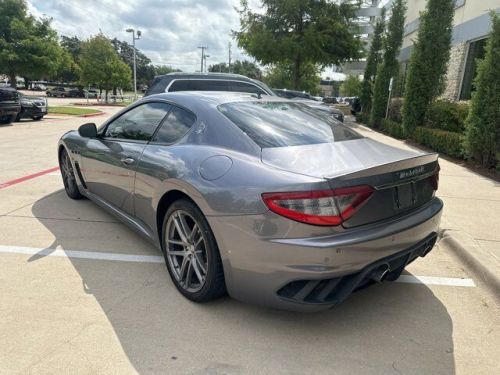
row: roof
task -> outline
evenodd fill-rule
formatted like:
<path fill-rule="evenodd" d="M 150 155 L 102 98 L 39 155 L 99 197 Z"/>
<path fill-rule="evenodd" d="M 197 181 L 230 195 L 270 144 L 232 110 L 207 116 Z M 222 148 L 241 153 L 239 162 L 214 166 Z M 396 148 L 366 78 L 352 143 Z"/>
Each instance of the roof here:
<path fill-rule="evenodd" d="M 160 77 L 193 78 L 193 77 L 200 78 L 212 78 L 225 79 L 223 78 L 232 79 L 237 78 L 241 79 L 252 80 L 252 79 L 243 75 L 230 73 L 218 73 L 214 72 L 196 73 L 176 72 L 172 72 L 164 75 L 160 75 L 155 77 Z"/>
<path fill-rule="evenodd" d="M 171 100 L 180 104 L 190 104 L 201 99 L 205 102 L 209 102 L 214 105 L 218 105 L 230 102 L 245 101 L 257 101 L 261 100 L 279 102 L 288 101 L 285 99 L 280 97 L 268 95 L 261 95 L 260 98 L 255 94 L 235 92 L 211 91 L 175 91 L 177 92 L 172 92 L 156 94 L 145 97 L 143 100 L 150 99 L 158 99 Z"/>

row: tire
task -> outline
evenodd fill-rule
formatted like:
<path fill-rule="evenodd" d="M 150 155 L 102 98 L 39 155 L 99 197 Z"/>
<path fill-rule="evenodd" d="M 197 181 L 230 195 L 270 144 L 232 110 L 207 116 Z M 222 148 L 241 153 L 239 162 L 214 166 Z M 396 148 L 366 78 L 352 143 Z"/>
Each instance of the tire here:
<path fill-rule="evenodd" d="M 162 249 L 170 276 L 174 284 L 181 294 L 191 301 L 198 302 L 205 302 L 213 300 L 225 294 L 226 289 L 222 264 L 218 247 L 211 229 L 202 212 L 190 200 L 182 199 L 171 204 L 164 217 L 162 235 Z"/>
<path fill-rule="evenodd" d="M 35 121 L 40 121 L 43 117 L 44 116 L 39 116 L 37 117 L 36 117 L 31 118 Z"/>
<path fill-rule="evenodd" d="M 62 149 L 60 157 L 60 168 L 64 186 L 67 194 L 70 198 L 76 200 L 84 198 L 78 189 L 78 186 L 77 186 L 73 168 L 71 161 L 67 152 L 65 149 Z"/>

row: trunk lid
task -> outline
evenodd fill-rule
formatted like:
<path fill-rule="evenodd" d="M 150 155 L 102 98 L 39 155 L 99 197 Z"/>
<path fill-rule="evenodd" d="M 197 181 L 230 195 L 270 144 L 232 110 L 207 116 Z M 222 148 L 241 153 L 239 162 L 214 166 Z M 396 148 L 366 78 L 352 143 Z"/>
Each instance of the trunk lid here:
<path fill-rule="evenodd" d="M 299 146 L 262 149 L 262 163 L 284 170 L 314 177 L 327 179 L 332 189 L 362 185 L 369 185 L 376 189 L 373 194 L 355 214 L 342 224 L 346 228 L 354 227 L 395 217 L 422 206 L 428 202 L 434 197 L 437 188 L 438 154 L 404 150 L 383 144 L 367 138 L 339 142 Z"/>

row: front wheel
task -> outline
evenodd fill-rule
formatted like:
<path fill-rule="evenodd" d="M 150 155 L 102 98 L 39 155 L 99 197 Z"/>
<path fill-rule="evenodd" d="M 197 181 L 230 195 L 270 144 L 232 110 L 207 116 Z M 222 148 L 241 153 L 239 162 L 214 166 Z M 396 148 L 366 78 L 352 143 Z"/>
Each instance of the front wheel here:
<path fill-rule="evenodd" d="M 72 199 L 79 199 L 83 198 L 83 196 L 78 189 L 72 164 L 68 154 L 65 149 L 61 152 L 60 159 L 60 169 L 65 189 L 68 196 Z"/>
<path fill-rule="evenodd" d="M 206 302 L 217 298 L 225 294 L 226 290 L 221 258 L 214 236 L 202 212 L 190 201 L 182 199 L 175 202 L 169 207 L 163 221 L 162 242 L 162 247 L 169 273 L 177 289 L 187 298 L 196 302 Z"/>

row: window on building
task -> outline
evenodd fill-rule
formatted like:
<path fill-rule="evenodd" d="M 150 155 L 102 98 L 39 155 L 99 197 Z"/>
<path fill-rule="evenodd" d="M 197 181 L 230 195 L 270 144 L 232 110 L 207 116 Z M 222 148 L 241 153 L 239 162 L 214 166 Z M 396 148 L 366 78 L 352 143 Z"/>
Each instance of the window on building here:
<path fill-rule="evenodd" d="M 460 100 L 468 100 L 471 98 L 471 94 L 475 91 L 474 83 L 474 79 L 476 75 L 477 71 L 477 59 L 483 59 L 485 55 L 485 48 L 487 39 L 485 38 L 470 43 L 466 60 L 460 95 Z"/>

